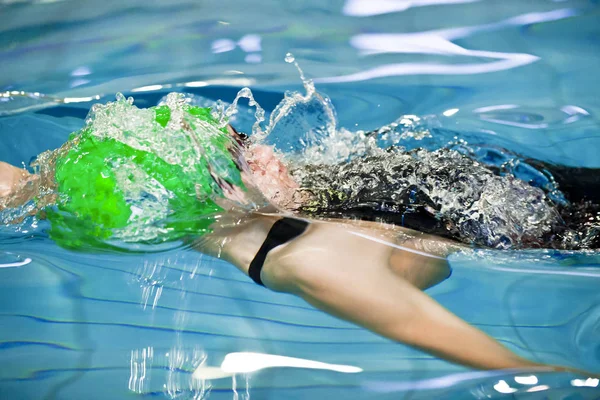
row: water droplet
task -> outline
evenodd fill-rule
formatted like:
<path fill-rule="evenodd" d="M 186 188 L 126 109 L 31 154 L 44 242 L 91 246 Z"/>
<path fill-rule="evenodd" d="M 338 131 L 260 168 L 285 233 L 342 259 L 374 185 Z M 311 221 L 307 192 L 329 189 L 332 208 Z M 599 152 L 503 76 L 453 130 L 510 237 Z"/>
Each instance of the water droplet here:
<path fill-rule="evenodd" d="M 293 63 L 295 60 L 295 58 L 293 54 L 289 52 L 288 52 L 285 57 L 285 62 L 289 63 Z"/>

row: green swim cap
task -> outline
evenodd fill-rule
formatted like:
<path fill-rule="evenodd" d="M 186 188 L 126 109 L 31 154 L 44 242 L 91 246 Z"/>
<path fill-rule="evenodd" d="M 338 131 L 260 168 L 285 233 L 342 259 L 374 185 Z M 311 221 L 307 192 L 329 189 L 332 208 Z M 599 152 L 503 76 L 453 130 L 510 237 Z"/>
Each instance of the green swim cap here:
<path fill-rule="evenodd" d="M 131 242 L 161 242 L 178 239 L 190 235 L 201 235 L 210 231 L 209 227 L 222 209 L 214 201 L 223 195 L 223 183 L 245 190 L 240 173 L 230 151 L 232 141 L 224 127 L 220 129 L 209 108 L 202 108 L 175 101 L 168 105 L 142 109 L 133 106 L 132 101 L 117 97 L 117 102 L 94 106 L 84 128 L 71 136 L 71 146 L 56 161 L 55 177 L 59 199 L 55 207 L 46 214 L 51 223 L 50 237 L 63 247 L 72 248 L 110 246 L 110 239 Z"/>

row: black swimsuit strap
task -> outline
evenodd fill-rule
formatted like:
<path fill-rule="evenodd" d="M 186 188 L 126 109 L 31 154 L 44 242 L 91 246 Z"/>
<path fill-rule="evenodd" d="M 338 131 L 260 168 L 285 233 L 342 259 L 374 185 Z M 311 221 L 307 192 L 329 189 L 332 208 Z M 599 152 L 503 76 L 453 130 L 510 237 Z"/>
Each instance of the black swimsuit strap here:
<path fill-rule="evenodd" d="M 261 271 L 269 251 L 301 235 L 306 229 L 309 223 L 308 222 L 296 219 L 285 217 L 275 222 L 269 231 L 265 240 L 249 266 L 248 274 L 253 281 L 259 285 L 264 286 L 264 285 L 260 277 Z"/>

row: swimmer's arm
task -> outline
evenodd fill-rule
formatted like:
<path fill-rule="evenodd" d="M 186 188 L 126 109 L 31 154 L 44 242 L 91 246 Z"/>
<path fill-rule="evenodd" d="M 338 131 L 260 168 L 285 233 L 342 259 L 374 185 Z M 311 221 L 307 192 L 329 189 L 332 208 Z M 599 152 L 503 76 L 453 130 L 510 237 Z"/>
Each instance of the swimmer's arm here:
<path fill-rule="evenodd" d="M 444 308 L 424 293 L 407 282 L 391 274 L 381 274 L 376 276 L 367 274 L 359 275 L 346 274 L 341 276 L 329 268 L 316 275 L 301 280 L 296 289 L 297 294 L 311 304 L 331 314 L 359 325 L 390 339 L 415 347 L 450 361 L 475 368 L 485 369 L 528 368 L 542 366 L 518 356 L 481 331 L 462 320 Z"/>
<path fill-rule="evenodd" d="M 411 254 L 394 253 L 387 245 L 358 236 L 341 225 L 313 221 L 306 233 L 294 240 L 269 252 L 260 277 L 268 288 L 297 295 L 323 311 L 366 328 L 383 336 L 437 355 L 447 360 L 472 367 L 485 369 L 546 367 L 517 356 L 492 338 L 448 311 L 415 286 L 426 287 L 448 268 L 442 261 L 436 259 L 429 271 L 433 275 L 424 279 L 411 273 L 422 269 L 424 260 Z M 250 262 L 264 241 L 276 217 L 253 215 L 250 220 L 218 229 L 194 244 L 197 250 L 228 260 L 247 274 Z M 395 264 L 404 264 L 400 274 Z"/>
<path fill-rule="evenodd" d="M 437 355 L 449 361 L 481 369 L 522 368 L 540 367 L 540 365 L 521 358 L 484 333 L 451 313 L 408 281 L 395 273 L 389 262 L 389 252 L 382 251 L 382 245 L 350 234 L 337 228 L 312 227 L 315 239 L 311 244 L 309 236 L 280 249 L 274 249 L 267 258 L 262 276 L 267 287 L 297 295 L 316 307 L 328 313 L 366 328 L 383 336 Z M 406 268 L 411 271 L 420 267 L 416 259 L 409 257 L 404 261 L 414 263 Z M 323 240 L 330 243 L 323 247 Z M 323 236 L 318 235 L 319 230 L 324 232 Z"/>
<path fill-rule="evenodd" d="M 388 338 L 419 348 L 453 362 L 481 369 L 493 369 L 535 367 L 539 365 L 519 357 L 505 348 L 493 339 L 449 312 L 420 290 L 391 274 L 362 274 L 348 273 L 347 266 L 338 266 L 337 274 L 333 268 L 321 269 L 317 276 L 308 276 L 316 271 L 312 268 L 305 272 L 307 276 L 296 285 L 297 294 L 313 305 L 331 314 L 355 323 Z"/>

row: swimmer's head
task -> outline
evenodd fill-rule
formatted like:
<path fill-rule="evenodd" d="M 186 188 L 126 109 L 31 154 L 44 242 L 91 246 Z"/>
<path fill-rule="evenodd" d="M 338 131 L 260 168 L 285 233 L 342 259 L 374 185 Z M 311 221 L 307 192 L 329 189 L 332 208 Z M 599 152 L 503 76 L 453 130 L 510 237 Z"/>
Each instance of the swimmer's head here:
<path fill-rule="evenodd" d="M 120 95 L 115 102 L 93 107 L 82 130 L 72 135 L 70 146 L 59 154 L 56 164 L 56 181 L 59 194 L 57 206 L 47 215 L 52 223 L 51 236 L 65 247 L 97 246 L 111 240 L 128 241 L 162 241 L 178 239 L 188 235 L 200 235 L 210 231 L 210 226 L 222 210 L 222 200 L 238 202 L 242 206 L 254 206 L 242 177 L 243 162 L 238 142 L 244 139 L 230 127 L 220 125 L 209 109 L 189 105 L 179 99 L 176 93 L 167 98 L 167 105 L 141 110 Z"/>

